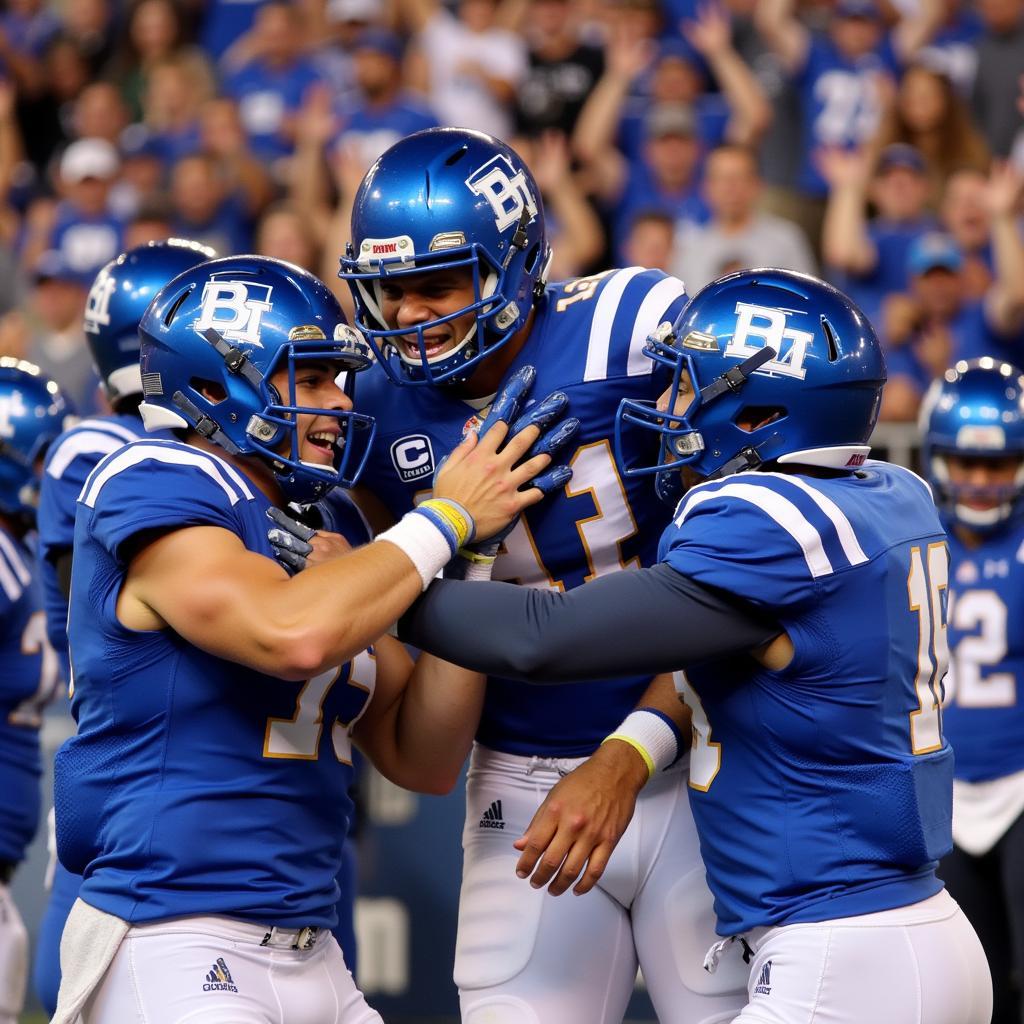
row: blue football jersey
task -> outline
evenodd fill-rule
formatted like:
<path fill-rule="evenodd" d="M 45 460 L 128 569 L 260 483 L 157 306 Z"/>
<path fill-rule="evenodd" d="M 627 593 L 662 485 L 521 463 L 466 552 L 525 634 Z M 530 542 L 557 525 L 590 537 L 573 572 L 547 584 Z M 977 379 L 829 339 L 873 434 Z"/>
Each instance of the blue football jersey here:
<path fill-rule="evenodd" d="M 126 444 L 148 436 L 138 415 L 112 415 L 85 419 L 58 437 L 47 451 L 40 488 L 37 522 L 40 574 L 49 640 L 60 659 L 64 678 L 69 679 L 67 632 L 68 604 L 58 583 L 55 559 L 73 546 L 77 499 L 88 475 L 102 458 Z M 149 436 L 169 439 L 173 436 L 168 432 L 159 432 Z"/>
<path fill-rule="evenodd" d="M 47 642 L 45 623 L 32 554 L 22 542 L 0 525 L 0 793 L 0 862 L 16 863 L 22 860 L 39 823 L 41 763 L 39 737 L 43 708 L 53 697 L 59 682 L 57 658 Z"/>
<path fill-rule="evenodd" d="M 906 469 L 871 461 L 857 474 L 828 478 L 751 472 L 700 485 L 686 494 L 661 542 L 661 560 L 701 583 L 736 595 L 782 624 L 794 644 L 794 658 L 783 671 L 771 672 L 748 656 L 694 667 L 676 678 L 694 714 L 689 793 L 722 935 L 738 934 L 755 927 L 853 916 L 917 902 L 940 890 L 934 863 L 951 849 L 952 751 L 942 736 L 939 704 L 945 667 L 948 552 L 928 485 Z"/>
<path fill-rule="evenodd" d="M 656 398 L 667 385 L 642 351 L 647 335 L 663 320 L 674 321 L 685 300 L 683 283 L 660 272 L 633 267 L 550 285 L 538 305 L 529 337 L 507 372 L 532 363 L 538 374 L 531 394 L 537 400 L 558 389 L 568 393 L 571 414 L 582 421 L 573 448 L 558 457 L 570 463 L 575 474 L 562 492 L 529 509 L 505 542 L 493 578 L 566 591 L 609 572 L 652 564 L 667 515 L 648 478 L 622 479 L 612 449 L 615 415 L 621 398 Z M 393 386 L 378 366 L 358 377 L 356 400 L 358 409 L 377 417 L 377 439 L 360 482 L 374 492 L 397 518 L 428 494 L 438 462 L 456 446 L 478 411 L 443 388 Z M 515 754 L 568 757 L 589 755 L 634 706 L 649 682 L 649 676 L 523 689 L 521 684 L 492 677 L 488 682 L 478 739 L 491 748 Z M 628 454 L 639 464 L 651 455 L 638 449 Z"/>
<path fill-rule="evenodd" d="M 951 557 L 949 612 L 950 673 L 947 677 L 944 712 L 944 731 L 955 752 L 955 777 L 971 782 L 984 781 L 1024 771 L 1024 702 L 1018 699 L 1018 680 L 1024 683 L 1024 526 L 1019 525 L 986 538 L 980 547 L 968 550 L 950 529 L 949 534 Z"/>
<path fill-rule="evenodd" d="M 116 616 L 116 601 L 125 577 L 127 547 L 138 532 L 213 525 L 236 533 L 248 549 L 271 558 L 266 497 L 223 459 L 178 441 L 132 442 L 100 462 L 85 484 L 77 514 L 69 628 L 74 680 L 72 707 L 79 731 L 57 754 L 55 790 L 58 850 L 63 865 L 84 875 L 83 900 L 130 921 L 150 921 L 191 914 L 221 914 L 280 926 L 335 925 L 336 881 L 351 805 L 347 792 L 352 775 L 350 729 L 366 707 L 376 682 L 372 651 L 303 683 L 274 678 L 199 650 L 168 628 L 145 633 L 124 628 Z"/>

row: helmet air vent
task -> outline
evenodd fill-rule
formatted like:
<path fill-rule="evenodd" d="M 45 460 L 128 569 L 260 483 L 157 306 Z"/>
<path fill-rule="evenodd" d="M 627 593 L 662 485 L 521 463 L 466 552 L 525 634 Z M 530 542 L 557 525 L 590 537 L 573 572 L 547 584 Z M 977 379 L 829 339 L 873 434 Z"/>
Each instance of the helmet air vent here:
<path fill-rule="evenodd" d="M 187 287 L 189 288 L 184 289 L 173 303 L 169 307 L 164 319 L 164 326 L 169 328 L 180 308 L 192 291 L 192 286 Z"/>
<path fill-rule="evenodd" d="M 447 157 L 445 161 L 445 166 L 452 166 L 464 157 L 468 151 L 468 147 L 464 144 L 463 144 Z"/>
<path fill-rule="evenodd" d="M 828 348 L 828 358 L 830 362 L 835 362 L 839 357 L 839 348 L 836 334 L 829 320 L 823 316 L 821 321 Z"/>

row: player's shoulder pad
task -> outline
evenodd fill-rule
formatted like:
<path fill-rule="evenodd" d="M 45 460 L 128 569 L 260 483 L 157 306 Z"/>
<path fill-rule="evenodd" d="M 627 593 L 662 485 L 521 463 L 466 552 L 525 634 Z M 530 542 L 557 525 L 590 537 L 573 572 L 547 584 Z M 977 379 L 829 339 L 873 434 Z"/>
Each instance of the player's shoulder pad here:
<path fill-rule="evenodd" d="M 86 480 L 79 501 L 90 508 L 111 500 L 107 495 L 113 493 L 136 496 L 146 504 L 195 500 L 212 495 L 218 504 L 234 505 L 243 500 L 255 500 L 252 486 L 235 468 L 214 454 L 176 440 L 155 440 L 145 439 L 125 445 L 102 460 Z"/>
<path fill-rule="evenodd" d="M 659 270 L 630 267 L 610 270 L 587 277 L 573 279 L 550 286 L 548 298 L 549 315 L 553 318 L 552 327 L 578 350 L 587 352 L 581 369 L 583 381 L 603 380 L 610 377 L 646 375 L 652 373 L 653 363 L 641 352 L 648 336 L 662 321 L 674 322 L 686 301 L 685 287 L 682 281 Z"/>
<path fill-rule="evenodd" d="M 70 465 L 80 458 L 85 458 L 93 465 L 106 455 L 125 445 L 144 437 L 143 433 L 134 431 L 123 423 L 110 419 L 96 417 L 83 420 L 61 434 L 49 447 L 44 464 L 45 474 L 53 479 L 62 480 Z"/>
<path fill-rule="evenodd" d="M 116 557 L 125 540 L 143 530 L 205 525 L 219 526 L 239 534 L 244 528 L 237 509 L 245 503 L 257 500 L 254 489 L 239 471 L 218 456 L 178 441 L 142 440 L 132 443 L 105 457 L 87 478 L 79 498 L 79 526 L 84 509 L 89 532 Z"/>
<path fill-rule="evenodd" d="M 869 560 L 851 520 L 829 495 L 812 480 L 789 473 L 748 472 L 704 483 L 690 489 L 678 505 L 672 520 L 680 543 L 693 543 L 717 553 L 723 560 L 751 565 L 792 560 L 794 575 L 818 579 Z"/>
<path fill-rule="evenodd" d="M 865 464 L 865 468 L 870 468 L 878 472 L 886 474 L 909 489 L 923 494 L 929 502 L 934 504 L 934 494 L 930 483 L 918 474 L 911 470 L 898 464 L 879 460 L 868 460 Z"/>
<path fill-rule="evenodd" d="M 0 612 L 10 608 L 20 600 L 32 581 L 32 569 L 30 561 L 22 547 L 8 531 L 0 527 Z"/>

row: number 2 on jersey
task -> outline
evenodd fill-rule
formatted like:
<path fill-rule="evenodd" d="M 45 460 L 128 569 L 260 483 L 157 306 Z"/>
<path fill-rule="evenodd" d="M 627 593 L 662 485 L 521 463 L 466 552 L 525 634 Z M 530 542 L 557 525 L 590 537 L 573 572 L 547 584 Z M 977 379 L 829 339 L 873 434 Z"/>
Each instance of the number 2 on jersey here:
<path fill-rule="evenodd" d="M 918 615 L 917 669 L 914 684 L 918 707 L 909 715 L 912 752 L 916 755 L 929 753 L 940 749 L 942 745 L 941 720 L 941 688 L 949 663 L 948 641 L 942 593 L 948 590 L 949 555 L 945 542 L 929 544 L 923 557 L 921 547 L 912 547 L 910 554 L 910 566 L 907 582 L 909 609 Z"/>

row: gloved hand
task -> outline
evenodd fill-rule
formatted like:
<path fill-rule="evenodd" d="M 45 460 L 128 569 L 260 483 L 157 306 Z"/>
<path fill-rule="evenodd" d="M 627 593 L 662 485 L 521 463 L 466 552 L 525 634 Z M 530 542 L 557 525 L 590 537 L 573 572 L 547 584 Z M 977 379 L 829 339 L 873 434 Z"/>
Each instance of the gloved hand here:
<path fill-rule="evenodd" d="M 267 511 L 267 516 L 276 526 L 268 529 L 268 538 L 274 549 L 275 557 L 290 575 L 294 575 L 306 568 L 307 560 L 313 549 L 309 541 L 316 535 L 316 531 L 288 515 L 280 509 L 272 506 Z"/>
<path fill-rule="evenodd" d="M 532 366 L 524 366 L 512 376 L 496 397 L 486 418 L 478 431 L 481 436 L 499 421 L 511 423 L 505 443 L 515 435 L 532 426 L 537 426 L 542 432 L 523 459 L 542 454 L 554 456 L 575 436 L 581 424 L 575 417 L 563 418 L 568 406 L 568 398 L 563 392 L 555 392 L 540 401 L 527 402 L 525 410 L 517 416 L 537 375 Z M 445 570 L 446 578 L 469 579 L 488 579 L 501 543 L 514 528 L 519 519 L 515 519 L 497 534 L 476 540 L 462 548 Z M 552 465 L 523 486 L 538 488 L 547 495 L 563 487 L 573 475 L 568 465 Z"/>

